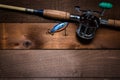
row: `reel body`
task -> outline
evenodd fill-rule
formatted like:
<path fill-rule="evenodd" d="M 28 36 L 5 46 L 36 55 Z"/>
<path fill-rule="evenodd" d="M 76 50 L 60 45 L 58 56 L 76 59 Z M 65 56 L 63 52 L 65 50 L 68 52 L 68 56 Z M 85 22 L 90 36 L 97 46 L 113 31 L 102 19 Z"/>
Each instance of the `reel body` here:
<path fill-rule="evenodd" d="M 100 23 L 99 18 L 91 14 L 93 13 L 90 11 L 88 11 L 82 14 L 80 19 L 79 26 L 76 31 L 77 35 L 81 38 L 86 39 L 92 39 L 94 36 L 96 31 L 99 26 Z"/>

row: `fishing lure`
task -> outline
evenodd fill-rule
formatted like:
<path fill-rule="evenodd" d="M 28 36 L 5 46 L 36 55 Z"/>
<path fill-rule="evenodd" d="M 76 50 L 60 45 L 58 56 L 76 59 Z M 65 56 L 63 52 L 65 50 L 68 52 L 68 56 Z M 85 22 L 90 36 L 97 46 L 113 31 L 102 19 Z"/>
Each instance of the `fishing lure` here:
<path fill-rule="evenodd" d="M 63 31 L 68 25 L 68 22 L 61 22 L 63 23 L 59 23 L 53 27 L 53 28 L 48 31 L 48 33 L 53 34 L 57 32 Z"/>

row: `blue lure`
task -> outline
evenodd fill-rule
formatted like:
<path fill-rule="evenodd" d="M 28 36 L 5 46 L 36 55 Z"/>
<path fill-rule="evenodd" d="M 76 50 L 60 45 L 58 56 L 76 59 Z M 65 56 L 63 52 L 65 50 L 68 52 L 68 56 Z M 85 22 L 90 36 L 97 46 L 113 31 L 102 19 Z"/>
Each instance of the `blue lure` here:
<path fill-rule="evenodd" d="M 68 24 L 68 22 L 61 22 L 63 23 L 59 23 L 52 28 L 49 32 L 49 33 L 53 33 L 64 30 L 67 26 Z"/>

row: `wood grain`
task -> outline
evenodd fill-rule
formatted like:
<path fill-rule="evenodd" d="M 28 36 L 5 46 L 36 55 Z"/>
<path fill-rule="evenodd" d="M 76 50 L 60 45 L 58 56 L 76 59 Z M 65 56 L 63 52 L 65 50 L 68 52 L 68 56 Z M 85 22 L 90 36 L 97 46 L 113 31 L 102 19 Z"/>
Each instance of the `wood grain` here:
<path fill-rule="evenodd" d="M 55 25 L 58 23 L 2 23 L 0 27 L 1 28 L 5 27 L 4 28 L 3 33 L 1 33 L 1 36 L 4 37 L 0 39 L 1 43 L 0 45 L 1 45 L 0 49 L 120 49 L 120 37 L 118 37 L 120 34 L 120 30 L 110 29 L 106 27 L 100 27 L 97 32 L 93 41 L 83 41 L 78 39 L 76 35 L 76 31 L 77 25 L 73 24 L 75 23 L 70 23 L 66 30 L 67 34 L 68 35 L 65 35 L 65 31 L 60 32 L 56 33 L 53 35 L 48 34 L 48 29 L 50 29 Z M 23 44 L 29 41 L 30 45 L 26 46 Z"/>
<path fill-rule="evenodd" d="M 0 50 L 0 80 L 120 80 L 120 50 Z M 102 26 L 100 28 L 91 44 L 84 44 L 78 41 L 75 35 L 76 25 L 72 23 L 71 22 L 69 26 L 67 29 L 67 36 L 64 36 L 64 31 L 59 33 L 57 33 L 53 36 L 46 34 L 46 31 L 52 27 L 57 23 L 60 21 L 54 20 L 50 20 L 42 17 L 29 14 L 6 10 L 0 9 L 0 49 L 109 49 L 113 48 L 114 49 L 119 49 L 120 47 L 120 37 L 119 39 L 120 32 L 118 29 L 106 28 Z M 105 1 L 103 0 L 33 0 L 22 0 L 24 1 L 18 0 L 0 0 L 0 4 L 5 4 L 30 8 L 39 9 L 52 9 L 70 12 L 72 14 L 79 14 L 76 10 L 75 12 L 74 6 L 80 6 L 82 10 L 83 9 L 101 10 L 98 6 L 99 1 Z M 109 10 L 106 10 L 104 17 L 106 19 L 120 19 L 120 12 L 119 8 L 120 0 L 104 0 L 113 3 L 113 8 Z M 27 41 L 31 43 L 31 45 L 27 47 L 23 46 L 23 43 Z"/>
<path fill-rule="evenodd" d="M 69 77 L 79 77 L 83 78 L 96 77 L 107 78 L 120 77 L 120 69 L 119 71 L 120 63 L 120 50 L 100 50 L 102 51 L 96 50 L 4 50 L 6 51 L 2 50 L 0 52 L 0 77 Z"/>
<path fill-rule="evenodd" d="M 119 78 L 0 78 L 2 80 L 119 80 Z"/>

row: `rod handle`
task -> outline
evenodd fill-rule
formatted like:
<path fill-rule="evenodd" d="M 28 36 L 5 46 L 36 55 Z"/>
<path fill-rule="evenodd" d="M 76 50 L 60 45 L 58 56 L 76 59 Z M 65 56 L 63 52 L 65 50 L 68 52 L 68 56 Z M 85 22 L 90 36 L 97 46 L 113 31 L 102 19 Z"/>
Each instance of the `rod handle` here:
<path fill-rule="evenodd" d="M 44 16 L 51 18 L 63 20 L 69 20 L 70 18 L 70 13 L 62 11 L 54 10 L 45 9 L 43 13 Z"/>
<path fill-rule="evenodd" d="M 108 25 L 113 26 L 120 27 L 120 20 L 118 20 L 108 19 Z"/>
<path fill-rule="evenodd" d="M 39 14 L 43 14 L 43 16 L 55 19 L 65 20 L 69 20 L 70 18 L 70 13 L 62 11 L 55 10 L 51 10 L 47 9 L 41 11 L 39 10 L 30 9 L 21 7 L 14 6 L 2 4 L 0 4 L 0 8 L 8 9 L 20 11 L 26 12 L 24 11 L 29 12 L 34 12 Z"/>

